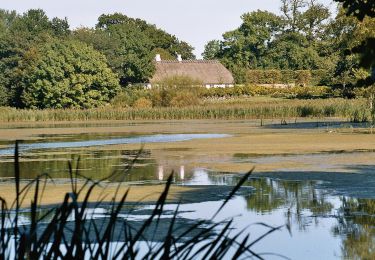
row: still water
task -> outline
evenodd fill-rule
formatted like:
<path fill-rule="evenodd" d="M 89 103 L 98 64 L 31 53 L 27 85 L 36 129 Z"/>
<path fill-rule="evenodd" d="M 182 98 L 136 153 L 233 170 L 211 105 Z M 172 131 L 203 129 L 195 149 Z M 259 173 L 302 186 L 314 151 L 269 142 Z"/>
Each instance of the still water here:
<path fill-rule="evenodd" d="M 234 218 L 234 224 L 237 230 L 247 228 L 253 240 L 268 230 L 264 227 L 255 223 L 264 223 L 275 226 L 290 225 L 290 231 L 286 227 L 270 235 L 254 246 L 253 250 L 259 253 L 268 253 L 279 254 L 292 259 L 359 259 L 375 259 L 375 179 L 372 168 L 368 167 L 354 174 L 335 172 L 314 171 L 272 172 L 254 175 L 244 185 L 249 188 L 232 199 L 214 221 L 219 221 L 230 218 Z M 64 178 L 68 176 L 67 161 L 80 156 L 80 172 L 88 177 L 101 178 L 132 163 L 134 158 L 138 158 L 133 170 L 127 173 L 125 181 L 141 183 L 155 183 L 165 181 L 173 168 L 176 173 L 173 181 L 179 185 L 203 187 L 199 193 L 186 194 L 182 201 L 178 218 L 181 223 L 189 223 L 202 219 L 210 219 L 220 206 L 227 188 L 237 183 L 241 175 L 215 172 L 205 169 L 193 168 L 183 162 L 177 160 L 174 165 L 168 165 L 157 159 L 148 151 L 123 151 L 113 150 L 103 151 L 71 149 L 79 146 L 83 141 L 71 140 L 65 145 L 63 141 L 38 144 L 32 143 L 23 147 L 21 174 L 23 178 L 28 179 L 35 177 L 42 172 L 49 172 L 54 178 Z M 153 206 L 144 204 L 136 207 L 130 212 L 124 212 L 124 218 L 134 222 L 142 223 Z M 11 155 L 3 152 L 0 162 L 0 177 L 13 177 L 13 165 Z M 104 207 L 93 210 L 93 218 L 99 221 L 108 218 L 107 209 Z M 164 219 L 172 218 L 172 213 L 177 205 L 172 202 L 164 208 Z M 90 144 L 111 140 L 130 140 L 126 138 L 89 140 Z M 278 255 L 267 254 L 263 256 L 268 259 L 280 259 Z M 184 141 L 187 137 L 175 138 L 171 141 Z M 310 155 L 304 155 L 303 160 L 308 160 Z M 334 155 L 326 154 L 327 159 Z M 25 213 L 25 222 L 29 214 Z"/>

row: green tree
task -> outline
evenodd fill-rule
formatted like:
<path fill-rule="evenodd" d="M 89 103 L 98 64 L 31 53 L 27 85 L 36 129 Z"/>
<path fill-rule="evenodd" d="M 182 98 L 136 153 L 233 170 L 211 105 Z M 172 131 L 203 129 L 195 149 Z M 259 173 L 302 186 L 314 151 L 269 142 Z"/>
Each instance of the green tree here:
<path fill-rule="evenodd" d="M 267 54 L 265 55 L 265 59 L 267 67 L 272 67 L 281 69 L 302 70 L 310 70 L 319 69 L 322 59 L 314 48 L 310 46 L 308 41 L 305 36 L 297 32 L 286 32 L 275 39 L 270 45 Z"/>
<path fill-rule="evenodd" d="M 85 29 L 80 29 L 75 32 L 73 37 L 93 46 L 96 49 L 105 54 L 111 67 L 120 77 L 121 85 L 125 86 L 132 83 L 140 83 L 147 82 L 154 72 L 155 68 L 153 62 L 156 53 L 159 51 L 163 58 L 172 59 L 176 58 L 176 53 L 181 54 L 184 59 L 190 59 L 195 57 L 192 53 L 193 48 L 186 43 L 178 40 L 175 36 L 171 35 L 140 19 L 133 19 L 119 13 L 108 15 L 103 15 L 99 17 L 95 30 Z"/>
<path fill-rule="evenodd" d="M 205 60 L 211 60 L 216 59 L 219 55 L 221 51 L 221 47 L 220 42 L 219 40 L 212 40 L 207 43 L 204 48 L 204 53 L 203 51 L 202 55 Z"/>
<path fill-rule="evenodd" d="M 285 25 L 287 30 L 289 30 L 293 32 L 299 31 L 301 27 L 302 13 L 302 9 L 306 7 L 307 5 L 306 1 L 304 0 L 281 0 L 281 8 L 280 8 L 286 22 Z"/>
<path fill-rule="evenodd" d="M 67 20 L 67 18 L 61 19 L 56 17 L 51 20 L 51 27 L 54 34 L 53 35 L 66 37 L 67 36 L 71 33 L 69 27 L 70 29 L 70 26 Z"/>
<path fill-rule="evenodd" d="M 181 55 L 183 59 L 194 59 L 195 57 L 192 52 L 195 49 L 187 43 L 183 41 L 178 40 L 176 36 L 172 35 L 141 19 L 136 19 L 128 17 L 120 13 L 115 13 L 108 15 L 103 15 L 99 17 L 98 22 L 96 28 L 101 29 L 108 29 L 114 25 L 120 25 L 125 26 L 134 30 L 138 30 L 142 31 L 153 44 L 153 48 L 161 48 L 168 51 L 173 57 L 177 53 Z"/>
<path fill-rule="evenodd" d="M 345 8 L 348 15 L 352 15 L 356 17 L 360 20 L 363 20 L 366 16 L 371 17 L 375 17 L 375 2 L 370 0 L 334 0 L 334 1 L 342 3 L 344 8 Z"/>
<path fill-rule="evenodd" d="M 360 62 L 360 66 L 367 68 L 372 70 L 373 78 L 375 78 L 375 32 L 374 28 L 375 24 L 375 2 L 367 0 L 334 0 L 343 4 L 344 9 L 348 17 L 352 16 L 357 18 L 360 23 L 359 24 L 357 32 L 357 36 L 359 36 L 356 41 L 361 40 L 361 43 L 356 46 L 352 48 L 353 53 L 360 54 L 361 58 Z"/>
<path fill-rule="evenodd" d="M 325 37 L 326 26 L 328 25 L 328 20 L 331 16 L 329 8 L 320 3 L 317 3 L 313 0 L 308 3 L 308 9 L 302 13 L 299 18 L 300 20 L 300 29 L 306 36 L 309 42 L 314 42 Z"/>
<path fill-rule="evenodd" d="M 66 41 L 52 40 L 42 45 L 32 47 L 24 54 L 22 59 L 18 68 L 18 78 L 16 87 L 17 99 L 19 107 L 32 108 L 90 108 L 104 105 L 114 97 L 119 87 L 117 78 L 107 65 L 105 57 L 86 44 L 75 41 Z"/>

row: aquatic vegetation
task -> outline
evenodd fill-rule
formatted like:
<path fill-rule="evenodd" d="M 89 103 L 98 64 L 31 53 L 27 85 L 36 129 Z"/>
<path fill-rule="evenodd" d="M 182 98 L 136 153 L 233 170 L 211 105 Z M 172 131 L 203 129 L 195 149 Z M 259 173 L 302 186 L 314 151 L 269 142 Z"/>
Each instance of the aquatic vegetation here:
<path fill-rule="evenodd" d="M 114 172 L 109 176 L 97 181 L 80 176 L 79 167 L 75 169 L 69 163 L 71 187 L 71 192 L 66 194 L 61 204 L 46 210 L 42 211 L 39 202 L 43 195 L 46 181 L 51 178 L 46 174 L 40 175 L 22 189 L 20 185 L 20 169 L 18 147 L 16 142 L 14 170 L 16 198 L 10 207 L 5 200 L 0 197 L 0 259 L 7 259 L 12 258 L 21 259 L 60 258 L 65 259 L 92 258 L 97 259 L 118 258 L 133 259 L 141 257 L 147 259 L 170 259 L 175 258 L 194 259 L 198 257 L 202 259 L 211 258 L 218 259 L 225 258 L 252 257 L 262 259 L 262 255 L 258 254 L 252 250 L 253 246 L 258 243 L 269 234 L 281 228 L 269 226 L 263 223 L 258 224 L 268 228 L 268 232 L 252 240 L 245 229 L 233 234 L 232 229 L 232 220 L 216 223 L 209 220 L 199 220 L 186 226 L 182 230 L 176 226 L 177 220 L 178 206 L 164 231 L 165 235 L 161 238 L 159 243 L 153 243 L 153 237 L 157 235 L 163 221 L 162 216 L 168 193 L 172 183 L 173 175 L 169 177 L 164 190 L 157 201 L 149 217 L 139 227 L 133 227 L 126 218 L 120 217 L 121 211 L 125 205 L 129 190 L 122 194 L 117 189 L 109 206 L 109 212 L 105 221 L 95 222 L 88 213 L 90 208 L 98 208 L 102 203 L 100 199 L 91 206 L 88 201 L 95 188 L 99 187 L 102 182 L 116 175 L 121 176 L 123 172 Z M 29 209 L 30 223 L 22 223 L 21 212 L 21 205 L 27 192 L 33 192 L 34 196 Z M 221 206 L 212 217 L 212 221 L 248 179 L 252 171 L 243 176 L 224 201 Z M 77 178 L 84 178 L 84 186 L 79 189 L 77 185 Z M 140 244 L 145 245 L 144 250 L 140 250 Z M 131 166 L 122 170 L 129 170 Z"/>
<path fill-rule="evenodd" d="M 339 117 L 354 121 L 367 121 L 371 120 L 371 112 L 367 104 L 365 99 L 359 99 L 351 100 L 336 98 L 329 99 L 297 100 L 266 98 L 238 98 L 233 99 L 207 99 L 201 105 L 180 107 L 158 107 L 130 108 L 106 107 L 86 110 L 74 109 L 21 110 L 7 107 L 0 108 L 0 122 L 18 122 L 77 121 L 104 120 L 159 120 L 164 119 L 169 120 L 192 119 L 265 119 L 307 117 L 314 117 L 318 118 L 327 117 Z"/>

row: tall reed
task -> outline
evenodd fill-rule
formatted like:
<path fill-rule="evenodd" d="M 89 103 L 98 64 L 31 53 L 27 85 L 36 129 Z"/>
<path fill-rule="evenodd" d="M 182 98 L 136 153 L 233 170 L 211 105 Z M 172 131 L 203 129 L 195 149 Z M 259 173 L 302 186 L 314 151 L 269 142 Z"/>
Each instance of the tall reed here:
<path fill-rule="evenodd" d="M 361 121 L 366 121 L 371 119 L 371 112 L 364 99 L 349 100 L 341 99 L 290 100 L 270 99 L 269 101 L 259 102 L 250 98 L 251 99 L 207 100 L 201 105 L 181 107 L 128 108 L 117 108 L 108 106 L 102 108 L 82 110 L 68 109 L 23 110 L 12 108 L 0 108 L 0 122 L 26 122 L 71 121 L 110 120 L 157 120 L 164 119 L 168 120 L 191 119 L 257 119 L 261 118 L 265 119 L 282 118 L 288 117 L 292 118 L 299 117 L 339 117 L 355 121 L 358 119 Z"/>

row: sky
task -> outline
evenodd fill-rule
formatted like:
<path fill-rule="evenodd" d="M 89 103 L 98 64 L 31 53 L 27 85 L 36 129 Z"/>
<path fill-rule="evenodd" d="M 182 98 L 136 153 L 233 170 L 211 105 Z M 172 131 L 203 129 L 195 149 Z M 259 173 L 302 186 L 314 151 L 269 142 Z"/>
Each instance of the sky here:
<path fill-rule="evenodd" d="M 279 13 L 280 0 L 65 0 L 61 1 L 51 0 L 0 0 L 0 9 L 15 10 L 20 13 L 32 8 L 40 8 L 46 11 L 47 15 L 50 17 L 68 18 L 71 28 L 75 28 L 83 26 L 88 27 L 93 27 L 96 23 L 98 17 L 102 14 L 107 14 L 116 12 L 120 12 L 134 18 L 140 18 L 168 32 L 189 43 L 195 48 L 194 53 L 199 59 L 204 49 L 204 45 L 209 41 L 215 39 L 220 39 L 222 34 L 227 31 L 235 29 L 241 24 L 241 20 L 240 16 L 245 13 L 257 10 L 267 10 L 275 13 Z M 320 0 L 320 2 L 333 6 L 330 0 Z"/>

